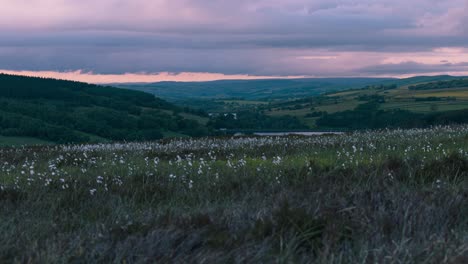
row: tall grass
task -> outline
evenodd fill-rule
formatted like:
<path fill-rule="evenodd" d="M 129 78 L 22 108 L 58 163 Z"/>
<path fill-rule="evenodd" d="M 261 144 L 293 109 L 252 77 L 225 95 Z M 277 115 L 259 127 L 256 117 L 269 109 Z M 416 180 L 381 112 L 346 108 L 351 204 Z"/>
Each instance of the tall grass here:
<path fill-rule="evenodd" d="M 321 137 L 227 138 L 188 139 L 156 142 L 98 145 L 74 145 L 0 149 L 0 263 L 116 262 L 121 263 L 185 262 L 208 263 L 215 262 L 346 263 L 467 263 L 468 256 L 468 126 L 425 129 L 380 131 Z"/>

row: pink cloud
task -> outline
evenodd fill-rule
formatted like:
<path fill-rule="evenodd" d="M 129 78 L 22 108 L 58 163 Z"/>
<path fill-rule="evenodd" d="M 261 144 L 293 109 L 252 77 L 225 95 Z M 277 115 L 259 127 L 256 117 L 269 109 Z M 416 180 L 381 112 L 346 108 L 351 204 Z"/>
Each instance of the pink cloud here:
<path fill-rule="evenodd" d="M 172 73 L 167 72 L 155 73 L 136 73 L 114 74 L 97 74 L 90 72 L 85 72 L 80 70 L 63 72 L 51 71 L 22 71 L 0 70 L 0 73 L 36 77 L 52 78 L 100 84 L 109 83 L 143 83 L 167 81 L 186 82 L 199 82 L 204 81 L 227 80 L 235 79 L 242 80 L 269 79 L 279 79 L 302 78 L 307 76 L 265 76 L 243 75 L 230 75 L 218 73 L 196 73 L 192 72 Z"/>
<path fill-rule="evenodd" d="M 388 64 L 401 64 L 407 62 L 429 65 L 452 64 L 461 71 L 465 71 L 461 64 L 468 61 L 466 46 L 468 0 L 437 1 L 433 0 L 360 0 L 356 1 L 340 0 L 239 0 L 235 1 L 217 0 L 99 0 L 18 0 L 12 1 L 0 0 L 5 2 L 0 9 L 0 69 L 16 70 L 28 75 L 37 75 L 102 83 L 128 81 L 140 82 L 166 80 L 201 80 L 275 78 L 282 75 L 323 77 L 334 76 L 362 76 L 370 72 L 359 72 L 359 69 Z M 440 50 L 442 46 L 453 50 Z M 166 72 L 183 72 L 174 75 Z M 82 71 L 66 70 L 87 69 Z"/>

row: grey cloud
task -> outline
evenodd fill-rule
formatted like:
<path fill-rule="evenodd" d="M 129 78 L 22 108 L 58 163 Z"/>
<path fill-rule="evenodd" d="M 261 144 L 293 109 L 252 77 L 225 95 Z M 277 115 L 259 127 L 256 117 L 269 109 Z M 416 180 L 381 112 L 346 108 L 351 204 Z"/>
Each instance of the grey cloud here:
<path fill-rule="evenodd" d="M 23 70 L 46 70 L 59 71 L 79 69 L 108 74 L 115 74 L 129 72 L 217 72 L 235 74 L 257 73 L 264 66 L 274 62 L 275 54 L 264 50 L 259 51 L 253 50 L 209 50 L 203 49 L 199 50 L 189 49 L 138 49 L 114 47 L 90 48 L 76 47 L 58 48 L 41 47 L 22 49 L 16 52 L 11 48 L 0 48 L 0 69 Z"/>
<path fill-rule="evenodd" d="M 345 51 L 361 51 L 418 50 L 430 50 L 437 47 L 462 47 L 468 44 L 468 35 L 440 37 L 433 36 L 407 37 L 382 33 L 368 34 L 352 32 L 324 32 L 312 34 L 270 34 L 266 33 L 258 34 L 178 34 L 160 33 L 156 34 L 135 32 L 113 32 L 85 31 L 83 32 L 59 32 L 24 35 L 20 33 L 5 33 L 0 40 L 0 47 L 29 47 L 52 46 L 67 47 L 80 46 L 136 48 L 150 48 L 221 49 L 256 48 L 324 48 Z"/>
<path fill-rule="evenodd" d="M 419 74 L 435 72 L 435 73 L 446 72 L 468 72 L 468 62 L 452 64 L 453 63 L 435 64 L 425 64 L 409 61 L 411 62 L 407 62 L 395 64 L 384 64 L 376 65 L 359 69 L 357 72 L 366 74 L 375 75 L 390 75 L 397 74 L 395 75 L 412 74 Z"/>
<path fill-rule="evenodd" d="M 336 0 L 240 0 L 236 1 L 214 0 L 174 0 L 170 1 L 148 0 L 105 0 L 99 1 L 39 0 L 24 8 L 38 8 L 37 12 L 15 14 L 13 10 L 21 10 L 20 1 L 10 3 L 11 14 L 0 12 L 0 68 L 20 70 L 70 70 L 81 69 L 104 73 L 181 71 L 216 72 L 242 74 L 311 75 L 368 74 L 422 72 L 428 70 L 438 70 L 439 65 L 424 65 L 413 63 L 398 65 L 380 65 L 373 67 L 357 65 L 358 70 L 342 69 L 333 70 L 330 64 L 325 65 L 300 62 L 293 59 L 301 50 L 320 49 L 332 52 L 412 52 L 429 51 L 439 47 L 468 47 L 468 33 L 466 26 L 452 32 L 452 28 L 431 30 L 423 21 L 432 21 L 432 17 L 444 17 L 441 22 L 449 20 L 455 25 L 468 25 L 467 16 L 446 16 L 455 8 L 468 8 L 468 0 L 439 1 L 433 0 L 360 0 L 356 1 Z M 453 69 L 463 69 L 464 65 L 450 65 L 442 67 Z M 13 18 L 23 27 L 14 28 Z M 56 12 L 48 11 L 54 5 Z"/>

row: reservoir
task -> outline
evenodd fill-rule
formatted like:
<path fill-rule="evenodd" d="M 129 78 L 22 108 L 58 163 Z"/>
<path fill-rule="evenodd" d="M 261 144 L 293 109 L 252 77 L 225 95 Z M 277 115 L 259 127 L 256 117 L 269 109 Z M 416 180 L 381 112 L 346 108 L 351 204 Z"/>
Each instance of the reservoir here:
<path fill-rule="evenodd" d="M 345 134 L 342 132 L 299 132 L 293 131 L 295 132 L 254 132 L 253 135 L 260 136 L 288 136 L 292 135 L 311 136 L 332 135 L 338 135 Z"/>

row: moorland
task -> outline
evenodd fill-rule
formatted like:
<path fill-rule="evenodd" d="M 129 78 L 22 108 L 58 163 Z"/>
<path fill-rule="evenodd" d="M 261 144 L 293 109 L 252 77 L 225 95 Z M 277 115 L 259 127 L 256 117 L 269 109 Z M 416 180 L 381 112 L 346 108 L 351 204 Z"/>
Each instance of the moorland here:
<path fill-rule="evenodd" d="M 209 263 L 213 262 L 250 263 L 267 262 L 292 263 L 463 263 L 467 261 L 468 227 L 468 126 L 403 130 L 386 130 L 317 137 L 254 137 L 183 139 L 154 142 L 49 146 L 0 149 L 0 263 L 55 263 L 74 262 L 97 263 L 107 262 L 124 263 L 173 262 Z"/>

